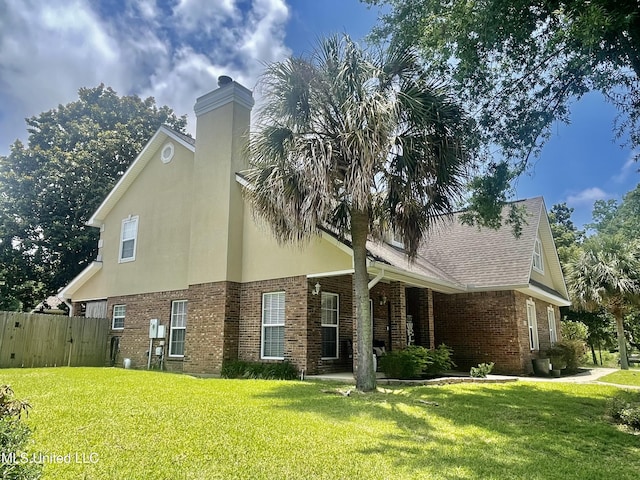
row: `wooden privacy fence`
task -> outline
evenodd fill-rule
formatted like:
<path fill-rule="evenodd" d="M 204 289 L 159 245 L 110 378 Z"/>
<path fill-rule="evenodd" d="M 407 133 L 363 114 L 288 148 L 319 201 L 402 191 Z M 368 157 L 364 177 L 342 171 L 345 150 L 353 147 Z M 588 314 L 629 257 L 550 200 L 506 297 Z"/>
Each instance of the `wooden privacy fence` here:
<path fill-rule="evenodd" d="M 65 316 L 11 312 L 0 312 L 0 368 L 8 368 L 58 366 L 105 366 L 110 326 L 109 319 L 103 318 L 65 317 Z"/>

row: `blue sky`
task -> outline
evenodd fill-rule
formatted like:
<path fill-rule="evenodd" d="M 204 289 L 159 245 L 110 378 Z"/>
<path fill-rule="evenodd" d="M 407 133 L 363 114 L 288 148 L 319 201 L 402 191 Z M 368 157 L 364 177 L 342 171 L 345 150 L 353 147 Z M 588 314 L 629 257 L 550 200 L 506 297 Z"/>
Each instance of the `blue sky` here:
<path fill-rule="evenodd" d="M 326 34 L 346 32 L 358 40 L 367 34 L 379 13 L 356 0 L 64 0 L 45 2 L 37 0 L 3 0 L 0 10 L 0 154 L 7 154 L 11 143 L 17 138 L 26 139 L 25 118 L 74 100 L 80 87 L 93 87 L 102 82 L 114 88 L 118 93 L 154 96 L 159 104 L 169 105 L 179 114 L 189 114 L 189 128 L 194 131 L 193 106 L 195 98 L 215 88 L 217 76 L 225 74 L 252 88 L 265 63 L 310 50 L 316 38 Z M 616 111 L 597 94 L 590 94 L 574 106 L 571 125 L 558 124 L 531 173 L 522 177 L 515 186 L 518 199 L 543 194 L 548 208 L 563 201 L 575 208 L 574 221 L 580 225 L 590 220 L 593 202 L 598 199 L 619 198 L 640 182 L 637 164 L 631 162 L 632 151 L 613 140 L 612 126 Z"/>

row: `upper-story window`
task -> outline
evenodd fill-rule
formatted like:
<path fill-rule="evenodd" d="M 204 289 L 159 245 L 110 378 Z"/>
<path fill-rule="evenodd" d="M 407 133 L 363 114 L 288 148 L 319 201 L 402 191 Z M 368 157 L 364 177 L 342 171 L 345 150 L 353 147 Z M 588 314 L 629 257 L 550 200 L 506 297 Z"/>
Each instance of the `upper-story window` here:
<path fill-rule="evenodd" d="M 138 225 L 138 216 L 133 217 L 129 217 L 123 220 L 122 224 L 120 245 L 119 256 L 119 262 L 126 262 L 135 260 Z"/>
<path fill-rule="evenodd" d="M 539 238 L 536 238 L 534 247 L 533 260 L 533 268 L 540 273 L 544 272 L 543 258 L 542 251 L 542 246 Z"/>

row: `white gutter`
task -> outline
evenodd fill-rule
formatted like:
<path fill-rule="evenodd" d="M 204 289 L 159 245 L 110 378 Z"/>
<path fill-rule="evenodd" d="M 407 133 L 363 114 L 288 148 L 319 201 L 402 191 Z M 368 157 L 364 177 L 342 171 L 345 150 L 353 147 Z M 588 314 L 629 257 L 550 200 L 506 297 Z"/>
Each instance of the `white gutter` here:
<path fill-rule="evenodd" d="M 445 281 L 431 278 L 418 274 L 413 273 L 385 263 L 383 264 L 376 261 L 369 261 L 368 268 L 375 271 L 383 271 L 386 278 L 393 279 L 407 283 L 411 283 L 417 286 L 434 289 L 443 293 L 463 293 L 469 291 L 465 285 L 460 285 Z"/>
<path fill-rule="evenodd" d="M 314 278 L 331 277 L 347 275 L 350 275 L 354 273 L 354 269 L 347 269 L 345 270 L 332 271 L 307 274 L 306 277 L 309 278 Z"/>
<path fill-rule="evenodd" d="M 531 285 L 526 288 L 518 289 L 520 292 L 548 302 L 560 306 L 570 306 L 572 302 L 559 296 L 546 291 L 540 288 L 533 285 Z"/>

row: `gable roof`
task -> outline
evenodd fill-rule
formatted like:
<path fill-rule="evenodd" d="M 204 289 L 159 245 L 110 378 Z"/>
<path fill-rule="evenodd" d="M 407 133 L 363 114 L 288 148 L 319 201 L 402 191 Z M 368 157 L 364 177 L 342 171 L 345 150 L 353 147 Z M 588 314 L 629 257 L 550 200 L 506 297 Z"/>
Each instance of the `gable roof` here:
<path fill-rule="evenodd" d="M 461 213 L 454 214 L 452 221 L 442 223 L 431 231 L 419 249 L 419 254 L 429 262 L 446 271 L 459 282 L 471 287 L 524 286 L 529 284 L 533 250 L 544 205 L 541 196 L 514 203 L 525 208 L 525 222 L 520 237 L 514 236 L 512 229 L 506 225 L 496 230 L 465 225 L 460 221 Z M 509 205 L 503 209 L 503 219 L 507 216 Z"/>
<path fill-rule="evenodd" d="M 369 274 L 381 273 L 388 280 L 399 280 L 445 293 L 455 293 L 498 290 L 518 290 L 529 295 L 541 297 L 558 304 L 568 304 L 568 295 L 542 197 L 536 197 L 512 203 L 524 208 L 525 220 L 520 237 L 516 237 L 508 224 L 497 230 L 463 225 L 460 218 L 462 212 L 455 213 L 450 219 L 443 219 L 424 239 L 412 263 L 403 249 L 385 242 L 369 240 L 367 244 Z M 540 283 L 531 278 L 534 246 L 538 237 L 542 243 L 543 249 L 549 260 L 545 266 L 555 288 Z M 341 239 L 329 229 L 322 228 L 323 237 L 331 236 L 347 253 L 352 254 L 349 238 Z M 503 220 L 507 217 L 511 203 L 502 210 Z M 246 180 L 237 178 L 239 182 L 250 188 Z"/>
<path fill-rule="evenodd" d="M 96 227 L 100 227 L 108 213 L 124 194 L 129 187 L 148 163 L 156 151 L 169 139 L 173 140 L 186 148 L 192 152 L 195 152 L 195 139 L 175 131 L 164 124 L 159 128 L 140 153 L 132 163 L 105 199 L 88 221 L 87 225 Z"/>

